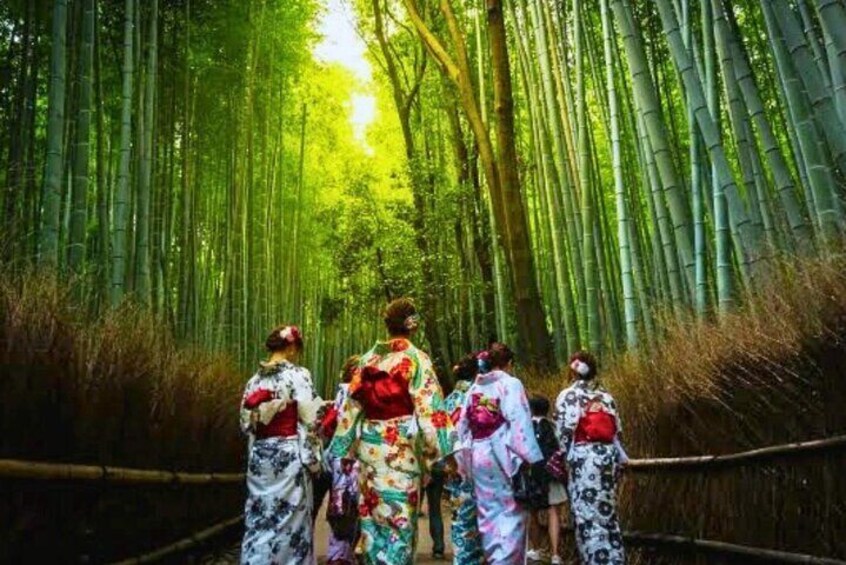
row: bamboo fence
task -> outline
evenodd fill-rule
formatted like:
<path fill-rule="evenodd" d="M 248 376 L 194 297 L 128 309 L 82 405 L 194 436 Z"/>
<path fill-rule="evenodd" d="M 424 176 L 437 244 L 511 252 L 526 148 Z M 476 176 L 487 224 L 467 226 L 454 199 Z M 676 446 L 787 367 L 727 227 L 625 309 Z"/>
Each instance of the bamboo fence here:
<path fill-rule="evenodd" d="M 629 462 L 628 469 L 633 472 L 679 468 L 703 468 L 738 465 L 779 457 L 804 455 L 809 453 L 835 451 L 846 448 L 846 434 L 824 439 L 766 447 L 732 454 L 666 458 L 634 459 Z"/>
<path fill-rule="evenodd" d="M 177 553 L 189 550 L 203 543 L 237 525 L 243 522 L 244 516 L 240 515 L 214 525 L 168 545 L 142 555 L 130 558 L 115 563 L 112 565 L 131 565 L 156 562 Z"/>
<path fill-rule="evenodd" d="M 9 459 L 0 459 L 0 478 L 11 479 L 46 480 L 71 480 L 98 481 L 133 484 L 160 483 L 195 484 L 217 484 L 242 482 L 245 477 L 243 473 L 192 473 L 162 470 L 147 470 L 119 467 L 26 461 Z"/>
<path fill-rule="evenodd" d="M 626 532 L 622 535 L 626 541 L 635 546 L 672 546 L 702 553 L 750 557 L 760 562 L 775 563 L 796 563 L 822 565 L 846 565 L 846 561 L 835 559 L 748 546 L 717 541 L 660 533 Z"/>
<path fill-rule="evenodd" d="M 0 478 L 36 480 L 83 480 L 133 484 L 154 483 L 187 484 L 229 484 L 244 481 L 244 473 L 190 473 L 175 471 L 134 469 L 130 468 L 0 459 Z M 846 448 L 846 434 L 824 439 L 779 445 L 730 454 L 666 458 L 632 459 L 628 466 L 628 471 L 637 473 L 659 470 L 692 469 L 705 470 L 762 461 L 770 459 L 836 451 Z M 626 532 L 623 537 L 634 546 L 674 546 L 681 549 L 715 554 L 743 556 L 775 563 L 799 563 L 823 565 L 846 565 L 846 561 L 716 541 L 662 533 Z M 227 530 L 243 520 L 242 515 L 225 521 L 147 554 L 122 561 L 118 565 L 153 562 L 178 552 L 188 550 Z"/>

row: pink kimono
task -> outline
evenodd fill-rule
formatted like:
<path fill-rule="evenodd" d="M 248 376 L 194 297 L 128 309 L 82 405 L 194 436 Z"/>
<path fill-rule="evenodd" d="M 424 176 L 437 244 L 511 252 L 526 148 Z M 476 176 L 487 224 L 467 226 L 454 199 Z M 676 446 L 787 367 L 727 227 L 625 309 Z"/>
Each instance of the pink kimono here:
<path fill-rule="evenodd" d="M 530 410 L 523 385 L 519 380 L 502 371 L 496 370 L 489 373 L 478 376 L 473 386 L 468 390 L 459 423 L 459 431 L 462 449 L 456 454 L 459 470 L 465 478 L 472 481 L 478 508 L 478 521 L 486 562 L 505 565 L 522 565 L 525 561 L 527 510 L 520 506 L 513 497 L 512 478 L 522 464 L 541 461 L 542 454 L 534 435 Z"/>

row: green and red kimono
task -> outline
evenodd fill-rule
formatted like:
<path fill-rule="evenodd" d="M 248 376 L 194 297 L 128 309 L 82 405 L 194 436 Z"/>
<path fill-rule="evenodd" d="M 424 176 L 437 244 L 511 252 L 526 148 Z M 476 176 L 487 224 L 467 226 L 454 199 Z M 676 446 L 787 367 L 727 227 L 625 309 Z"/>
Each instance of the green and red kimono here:
<path fill-rule="evenodd" d="M 341 410 L 336 432 L 329 451 L 335 456 L 353 458 L 359 461 L 361 535 L 356 550 L 365 563 L 398 565 L 413 564 L 419 507 L 424 479 L 431 465 L 447 454 L 452 423 L 445 410 L 443 394 L 429 357 L 406 339 L 379 342 L 363 356 L 350 384 L 349 395 Z"/>

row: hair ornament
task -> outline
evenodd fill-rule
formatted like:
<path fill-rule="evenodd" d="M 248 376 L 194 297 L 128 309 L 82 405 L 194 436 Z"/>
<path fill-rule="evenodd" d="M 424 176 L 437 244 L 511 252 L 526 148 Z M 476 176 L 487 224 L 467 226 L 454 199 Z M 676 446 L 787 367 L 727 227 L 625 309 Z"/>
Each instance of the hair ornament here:
<path fill-rule="evenodd" d="M 288 343 L 292 343 L 299 339 L 301 335 L 298 326 L 287 326 L 281 330 L 280 329 L 279 335 L 282 340 Z"/>
<path fill-rule="evenodd" d="M 412 314 L 406 318 L 403 325 L 409 331 L 416 330 L 419 326 L 419 314 Z"/>
<path fill-rule="evenodd" d="M 489 358 L 490 356 L 488 350 L 483 350 L 476 355 L 478 369 L 480 373 L 485 373 L 489 372 Z"/>
<path fill-rule="evenodd" d="M 586 376 L 590 373 L 591 369 L 589 365 L 580 359 L 576 359 L 571 363 L 570 367 L 574 372 L 581 376 Z"/>

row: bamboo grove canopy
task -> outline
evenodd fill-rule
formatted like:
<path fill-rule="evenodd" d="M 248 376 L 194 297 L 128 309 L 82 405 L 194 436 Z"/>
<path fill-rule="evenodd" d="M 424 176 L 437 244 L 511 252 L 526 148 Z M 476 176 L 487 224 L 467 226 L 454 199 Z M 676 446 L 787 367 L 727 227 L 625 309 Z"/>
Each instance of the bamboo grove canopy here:
<path fill-rule="evenodd" d="M 336 9 L 343 4 L 365 44 L 374 75 L 369 85 L 339 65 L 322 62 L 313 55 L 327 3 L 312 0 L 12 0 L 0 4 L 0 254 L 7 274 L 50 268 L 84 306 L 99 312 L 130 300 L 152 310 L 179 338 L 212 349 L 230 350 L 245 366 L 254 361 L 266 330 L 282 320 L 304 325 L 310 365 L 323 377 L 381 333 L 378 310 L 391 296 L 414 295 L 424 316 L 426 347 L 444 364 L 496 337 L 514 343 L 526 363 L 550 367 L 578 347 L 612 351 L 649 345 L 661 332 L 659 315 L 719 317 L 756 289 L 775 260 L 837 252 L 844 230 L 843 194 L 846 177 L 846 2 L 839 0 L 357 0 L 327 2 Z M 363 134 L 352 126 L 350 99 L 364 88 L 375 100 L 377 114 Z"/>

